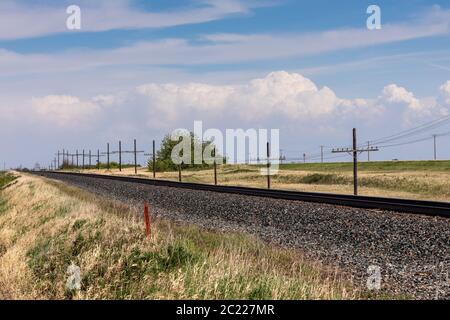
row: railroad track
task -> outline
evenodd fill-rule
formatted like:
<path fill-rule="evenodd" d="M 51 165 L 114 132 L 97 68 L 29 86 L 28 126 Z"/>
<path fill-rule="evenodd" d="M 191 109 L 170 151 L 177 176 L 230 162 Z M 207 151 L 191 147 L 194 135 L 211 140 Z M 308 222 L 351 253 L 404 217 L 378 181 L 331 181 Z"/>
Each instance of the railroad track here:
<path fill-rule="evenodd" d="M 361 208 L 385 210 L 407 213 L 420 214 L 450 218 L 450 202 L 443 202 L 392 198 L 361 196 L 308 192 L 302 192 L 282 190 L 232 186 L 227 186 L 159 180 L 124 176 L 120 176 L 66 172 L 57 172 L 47 171 L 38 173 L 43 176 L 60 175 L 65 175 L 80 176 L 92 178 L 103 179 L 158 186 L 215 192 L 269 198 L 330 204 L 335 205 Z"/>

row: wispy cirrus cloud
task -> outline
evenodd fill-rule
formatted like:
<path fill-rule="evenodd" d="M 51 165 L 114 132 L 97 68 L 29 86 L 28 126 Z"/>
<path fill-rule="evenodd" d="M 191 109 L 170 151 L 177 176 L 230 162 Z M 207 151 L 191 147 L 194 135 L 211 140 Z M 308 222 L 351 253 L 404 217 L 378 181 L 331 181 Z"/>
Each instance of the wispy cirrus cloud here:
<path fill-rule="evenodd" d="M 346 49 L 354 49 L 403 41 L 449 34 L 450 11 L 436 8 L 424 14 L 417 20 L 407 23 L 385 25 L 382 30 L 372 31 L 363 28 L 343 29 L 297 34 L 211 34 L 201 36 L 203 42 L 199 43 L 180 38 L 172 38 L 138 42 L 130 45 L 108 50 L 80 49 L 48 54 L 22 54 L 5 50 L 0 50 L 0 67 L 3 75 L 7 75 L 46 72 L 59 72 L 70 71 L 107 66 L 132 65 L 191 65 L 236 63 L 240 62 L 276 59 L 317 54 Z"/>
<path fill-rule="evenodd" d="M 70 1 L 66 0 L 50 5 L 35 4 L 25 1 L 1 0 L 0 5 L 0 40 L 6 40 L 37 37 L 66 32 L 67 6 L 74 4 L 80 5 L 82 12 L 82 32 L 96 32 L 121 29 L 160 28 L 183 25 L 203 23 L 226 18 L 231 16 L 250 13 L 253 8 L 275 4 L 273 2 L 266 1 L 218 0 L 197 0 L 181 8 L 163 11 L 147 11 L 133 7 L 131 0 L 120 0 L 108 1 L 104 0 L 90 1 L 86 0 Z"/>

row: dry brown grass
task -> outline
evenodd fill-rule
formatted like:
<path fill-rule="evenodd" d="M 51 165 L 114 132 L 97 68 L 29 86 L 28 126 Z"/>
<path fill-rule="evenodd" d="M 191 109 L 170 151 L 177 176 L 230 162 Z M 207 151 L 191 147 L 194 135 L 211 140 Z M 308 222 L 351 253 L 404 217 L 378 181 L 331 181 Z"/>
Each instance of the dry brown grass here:
<path fill-rule="evenodd" d="M 354 299 L 362 297 L 336 270 L 332 270 L 316 262 L 307 261 L 297 252 L 267 245 L 246 234 L 227 234 L 202 230 L 196 227 L 187 225 L 176 225 L 168 221 L 158 220 L 153 224 L 151 239 L 145 239 L 143 223 L 134 210 L 124 205 L 99 198 L 81 190 L 56 182 L 22 174 L 16 183 L 2 191 L 0 197 L 7 203 L 0 214 L 0 299 L 230 299 Z M 66 270 L 72 262 L 81 268 L 82 286 L 81 291 L 71 291 L 66 288 L 67 275 Z"/>

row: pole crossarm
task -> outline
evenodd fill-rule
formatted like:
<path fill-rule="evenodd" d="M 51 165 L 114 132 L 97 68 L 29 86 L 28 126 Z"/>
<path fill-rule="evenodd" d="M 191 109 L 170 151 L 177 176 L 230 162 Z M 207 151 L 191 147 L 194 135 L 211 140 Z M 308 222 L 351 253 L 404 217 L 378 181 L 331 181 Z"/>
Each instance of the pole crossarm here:
<path fill-rule="evenodd" d="M 365 152 L 379 151 L 379 148 L 377 147 L 371 147 L 369 148 L 358 149 L 348 148 L 340 148 L 332 149 L 332 153 L 347 153 L 352 154 L 350 153 L 356 152 L 360 153 Z"/>
<path fill-rule="evenodd" d="M 134 154 L 135 152 L 133 151 L 110 151 L 109 154 L 111 155 L 116 154 L 122 153 L 123 154 L 125 153 L 130 154 Z M 101 155 L 107 155 L 108 153 L 109 152 L 101 152 Z M 136 151 L 137 154 L 138 153 L 145 153 L 145 151 Z"/>

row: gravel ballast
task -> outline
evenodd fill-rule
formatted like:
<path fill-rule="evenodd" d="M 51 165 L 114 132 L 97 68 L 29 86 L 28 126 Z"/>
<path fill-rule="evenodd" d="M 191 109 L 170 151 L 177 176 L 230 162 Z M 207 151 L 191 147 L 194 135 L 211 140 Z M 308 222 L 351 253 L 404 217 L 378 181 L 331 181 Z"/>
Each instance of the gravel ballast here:
<path fill-rule="evenodd" d="M 213 192 L 155 186 L 111 180 L 51 173 L 47 173 L 42 175 L 72 184 L 99 195 L 140 207 L 145 200 L 150 203 L 152 214 L 177 221 L 192 223 L 210 229 L 229 231 L 242 231 L 250 233 L 268 242 L 298 249 L 307 256 L 337 267 L 348 273 L 361 288 L 366 288 L 368 282 L 376 287 L 376 275 L 380 270 L 381 278 L 381 289 L 392 294 L 421 299 L 450 299 L 450 219 L 384 211 L 363 209 L 313 203 L 246 196 Z"/>

